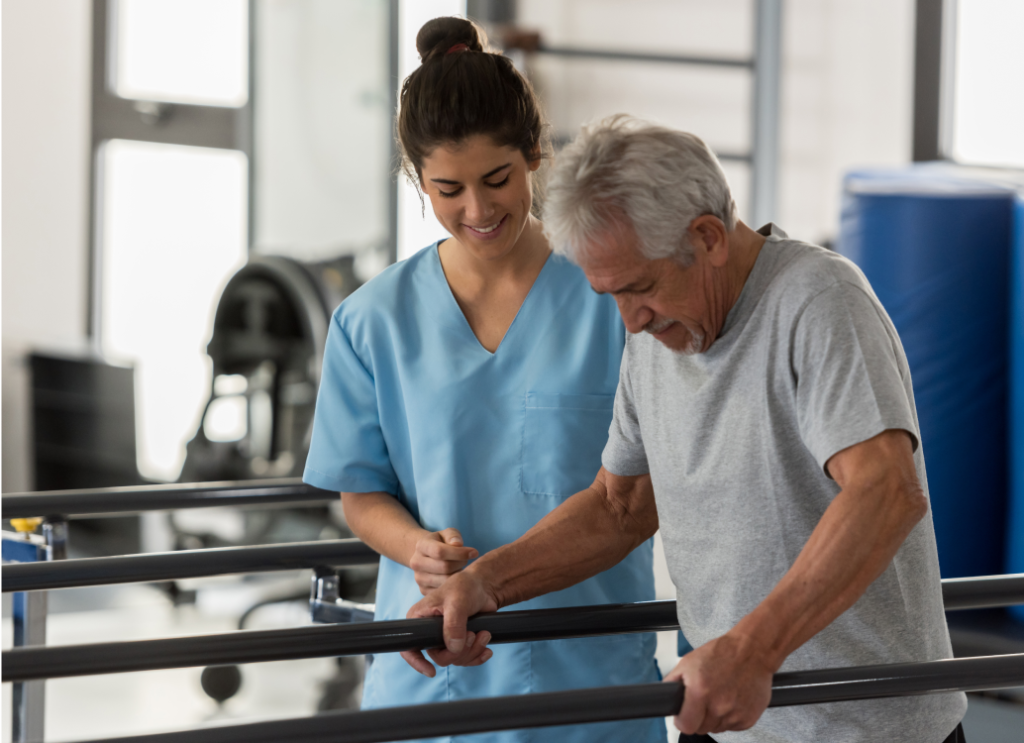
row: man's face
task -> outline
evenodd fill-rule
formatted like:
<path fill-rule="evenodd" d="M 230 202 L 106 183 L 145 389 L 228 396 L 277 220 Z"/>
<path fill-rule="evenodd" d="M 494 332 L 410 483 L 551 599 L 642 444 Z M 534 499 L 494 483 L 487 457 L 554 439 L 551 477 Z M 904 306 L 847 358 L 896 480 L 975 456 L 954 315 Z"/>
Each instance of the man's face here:
<path fill-rule="evenodd" d="M 694 263 L 685 268 L 672 258 L 648 260 L 639 252 L 637 239 L 632 227 L 620 227 L 604 235 L 598 244 L 593 246 L 581 266 L 593 289 L 600 294 L 611 294 L 616 300 L 626 328 L 631 333 L 648 332 L 672 351 L 685 354 L 694 354 L 704 352 L 715 339 L 722 324 L 713 322 L 710 295 L 714 294 L 710 262 L 703 250 L 696 250 Z"/>

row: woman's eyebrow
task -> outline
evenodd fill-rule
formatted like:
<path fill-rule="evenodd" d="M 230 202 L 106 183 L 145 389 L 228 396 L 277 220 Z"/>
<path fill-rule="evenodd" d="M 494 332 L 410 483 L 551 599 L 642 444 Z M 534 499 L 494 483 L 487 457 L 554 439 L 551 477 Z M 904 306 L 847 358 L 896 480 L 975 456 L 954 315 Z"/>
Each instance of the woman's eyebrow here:
<path fill-rule="evenodd" d="M 510 167 L 512 163 L 506 163 L 486 173 L 482 176 L 482 179 L 486 179 L 495 175 L 506 168 Z M 460 181 L 457 181 L 439 178 L 432 178 L 430 182 L 452 185 L 459 185 Z"/>

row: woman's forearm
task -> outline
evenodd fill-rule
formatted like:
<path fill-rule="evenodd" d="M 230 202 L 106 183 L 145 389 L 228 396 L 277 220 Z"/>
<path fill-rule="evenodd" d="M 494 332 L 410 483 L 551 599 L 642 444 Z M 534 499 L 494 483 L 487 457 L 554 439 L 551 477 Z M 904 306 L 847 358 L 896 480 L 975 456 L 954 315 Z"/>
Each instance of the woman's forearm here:
<path fill-rule="evenodd" d="M 417 542 L 430 533 L 419 525 L 408 510 L 392 495 L 381 492 L 365 493 L 341 493 L 343 508 L 348 525 L 356 536 L 376 551 L 392 560 L 408 567 L 415 552 Z"/>

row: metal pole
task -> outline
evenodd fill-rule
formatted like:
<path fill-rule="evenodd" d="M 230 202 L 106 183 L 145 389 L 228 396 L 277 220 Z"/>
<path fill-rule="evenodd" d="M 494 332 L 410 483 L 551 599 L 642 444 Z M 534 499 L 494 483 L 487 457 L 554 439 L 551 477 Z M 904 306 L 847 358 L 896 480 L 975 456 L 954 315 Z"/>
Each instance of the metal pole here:
<path fill-rule="evenodd" d="M 13 684 L 12 692 L 12 742 L 43 741 L 45 717 L 45 679 Z M 45 646 L 48 605 L 48 594 L 44 591 L 27 593 L 23 592 L 15 593 L 12 604 L 13 624 L 13 643 L 14 647 Z M 43 522 L 42 528 L 45 545 L 39 545 L 35 551 L 37 558 L 47 561 L 60 560 L 66 558 L 67 540 L 67 523 L 59 520 Z M 27 565 L 43 564 L 31 562 Z"/>
<path fill-rule="evenodd" d="M 776 219 L 776 192 L 778 185 L 779 107 L 781 64 L 781 34 L 782 0 L 756 0 L 756 24 L 754 49 L 753 110 L 752 144 L 753 162 L 751 177 L 751 203 L 750 210 L 752 225 L 755 229 Z"/>
<path fill-rule="evenodd" d="M 127 513 L 203 507 L 308 503 L 331 501 L 338 499 L 338 493 L 321 490 L 303 483 L 300 478 L 280 478 L 278 479 L 149 485 L 5 494 L 0 504 L 3 519 L 59 514 L 66 516 Z"/>
<path fill-rule="evenodd" d="M 683 704 L 684 690 L 679 683 L 657 683 L 467 700 L 355 712 L 343 711 L 326 713 L 310 717 L 114 739 L 90 743 L 268 743 L 285 739 L 291 743 L 372 743 L 628 719 L 662 717 L 675 714 Z M 960 691 L 1007 688 L 1024 684 L 1024 655 L 988 657 L 775 674 L 770 707 L 775 707 Z"/>
<path fill-rule="evenodd" d="M 533 51 L 551 56 L 618 61 L 628 61 L 675 64 L 697 66 L 728 67 L 744 69 L 753 67 L 755 63 L 748 59 L 692 55 L 665 54 L 592 48 L 551 46 L 542 43 Z"/>
<path fill-rule="evenodd" d="M 45 701 L 45 679 L 14 683 L 12 690 L 12 742 L 42 741 L 44 733 Z M 13 646 L 18 647 L 41 646 L 46 644 L 47 592 L 22 593 L 13 595 Z"/>
<path fill-rule="evenodd" d="M 3 567 L 3 592 L 31 591 L 137 582 L 152 582 L 218 575 L 304 569 L 320 566 L 341 566 L 370 565 L 379 562 L 379 555 L 356 538 L 298 543 L 205 549 L 198 550 L 65 560 L 59 564 L 41 563 L 14 564 Z"/>
<path fill-rule="evenodd" d="M 6 682 L 147 670 L 270 661 L 318 657 L 334 657 L 430 648 L 443 646 L 441 617 L 342 625 L 335 624 L 274 630 L 249 630 L 209 635 L 149 640 L 14 649 L 3 653 L 2 680 Z M 600 635 L 659 631 L 678 628 L 674 601 L 618 604 L 485 614 L 470 619 L 468 626 L 472 632 L 490 631 L 493 644 L 562 639 Z"/>

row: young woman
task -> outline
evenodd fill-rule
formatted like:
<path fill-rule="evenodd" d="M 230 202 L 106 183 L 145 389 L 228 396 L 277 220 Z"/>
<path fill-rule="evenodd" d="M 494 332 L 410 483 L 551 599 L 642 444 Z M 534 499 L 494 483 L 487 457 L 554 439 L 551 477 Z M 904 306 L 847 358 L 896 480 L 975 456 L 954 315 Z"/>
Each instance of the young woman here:
<path fill-rule="evenodd" d="M 417 181 L 450 237 L 383 271 L 342 303 L 331 322 L 305 482 L 341 493 L 348 524 L 359 537 L 382 554 L 376 599 L 376 620 L 399 619 L 424 594 L 479 555 L 516 539 L 567 497 L 589 486 L 598 469 L 610 422 L 625 333 L 613 300 L 593 293 L 580 269 L 550 253 L 540 222 L 532 215 L 532 177 L 541 162 L 543 122 L 533 90 L 506 57 L 485 51 L 481 30 L 466 20 L 442 17 L 423 26 L 416 41 L 423 63 L 402 85 L 398 131 L 407 173 Z M 652 634 L 487 646 L 488 635 L 469 639 L 482 666 L 436 668 L 425 660 L 418 675 L 398 654 L 377 655 L 368 669 L 362 706 L 369 708 L 659 680 Z M 648 542 L 613 569 L 573 588 L 516 605 L 516 610 L 653 600 L 652 549 Z M 473 741 L 664 741 L 666 729 L 659 719 L 470 736 Z"/>

